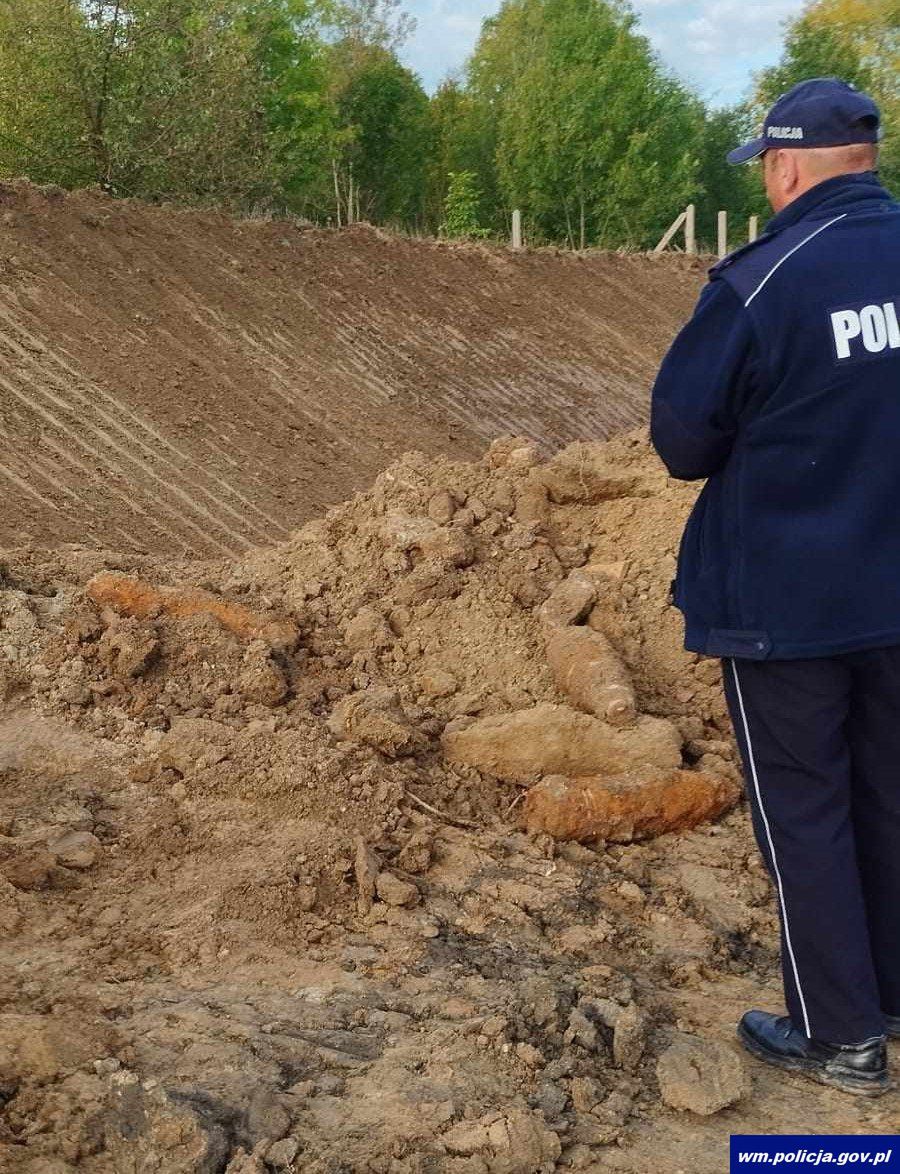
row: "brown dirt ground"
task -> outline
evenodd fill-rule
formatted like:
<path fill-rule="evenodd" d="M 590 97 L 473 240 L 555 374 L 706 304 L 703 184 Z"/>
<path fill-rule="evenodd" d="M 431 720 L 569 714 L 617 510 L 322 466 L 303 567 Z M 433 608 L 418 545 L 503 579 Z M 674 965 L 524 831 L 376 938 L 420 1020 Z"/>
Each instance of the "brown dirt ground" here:
<path fill-rule="evenodd" d="M 536 745 L 534 780 L 500 777 L 444 757 L 444 735 L 544 705 L 566 706 L 544 656 L 545 621 L 592 584 L 569 618 L 605 635 L 628 670 L 642 722 L 669 723 L 687 773 L 738 776 L 715 663 L 682 652 L 680 621 L 666 599 L 678 538 L 695 490 L 668 480 L 639 432 L 603 444 L 571 445 L 546 462 L 526 440 L 497 442 L 476 462 L 410 453 L 381 473 L 370 488 L 275 544 L 234 559 L 199 562 L 110 550 L 21 548 L 7 553 L 0 596 L 0 768 L 4 801 L 0 824 L 0 1170 L 26 1174 L 297 1174 L 539 1174 L 567 1170 L 712 1174 L 725 1168 L 729 1132 L 891 1132 L 900 1111 L 898 1094 L 863 1103 L 742 1059 L 733 1038 L 735 1019 L 748 1005 L 779 1007 L 775 905 L 740 804 L 716 822 L 641 842 L 559 843 L 521 829 L 522 798 L 542 774 Z"/>
<path fill-rule="evenodd" d="M 573 440 L 602 438 L 646 419 L 647 385 L 664 348 L 697 296 L 703 264 L 682 259 L 528 252 L 397 238 L 366 227 L 335 233 L 283 222 L 245 221 L 15 183 L 0 184 L 0 455 L 0 546 L 66 541 L 189 557 L 214 557 L 285 537 L 297 526 L 366 484 L 406 449 L 476 457 L 497 434 L 520 432 L 553 448 Z"/>

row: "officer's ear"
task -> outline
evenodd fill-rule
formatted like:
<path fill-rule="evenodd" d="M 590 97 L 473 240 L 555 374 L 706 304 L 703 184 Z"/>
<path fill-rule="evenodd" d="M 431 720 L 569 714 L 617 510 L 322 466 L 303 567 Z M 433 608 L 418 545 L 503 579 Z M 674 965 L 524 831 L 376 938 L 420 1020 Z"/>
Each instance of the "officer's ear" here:
<path fill-rule="evenodd" d="M 802 181 L 801 168 L 799 156 L 799 151 L 782 149 L 777 151 L 777 157 L 776 165 L 779 169 L 779 178 L 782 189 L 786 194 L 791 195 L 796 192 Z"/>
<path fill-rule="evenodd" d="M 766 151 L 764 162 L 766 191 L 773 208 L 777 213 L 801 193 L 803 182 L 802 169 L 797 157 L 801 152 L 788 149 L 771 149 Z"/>

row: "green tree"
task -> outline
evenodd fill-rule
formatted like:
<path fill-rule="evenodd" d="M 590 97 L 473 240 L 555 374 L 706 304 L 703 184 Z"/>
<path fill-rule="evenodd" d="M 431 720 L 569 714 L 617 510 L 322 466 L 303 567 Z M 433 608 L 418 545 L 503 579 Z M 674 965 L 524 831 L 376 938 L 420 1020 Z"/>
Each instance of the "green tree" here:
<path fill-rule="evenodd" d="M 841 35 L 839 31 L 826 27 L 820 27 L 806 14 L 788 26 L 782 58 L 777 65 L 763 72 L 759 80 L 758 98 L 768 106 L 799 81 L 815 77 L 836 76 L 865 88 L 871 84 L 871 78 L 852 42 Z"/>
<path fill-rule="evenodd" d="M 757 215 L 764 221 L 771 213 L 766 202 L 759 166 L 732 166 L 725 161 L 727 153 L 741 143 L 753 137 L 755 132 L 753 118 L 747 106 L 741 105 L 708 112 L 699 148 L 698 187 L 696 197 L 698 238 L 710 251 L 716 242 L 716 215 L 719 210 L 728 211 L 731 246 L 735 247 L 746 240 L 747 221 L 751 215 Z"/>
<path fill-rule="evenodd" d="M 89 34 L 83 14 L 76 4 L 61 0 L 0 0 L 0 173 L 6 176 L 24 175 L 39 183 L 55 182 L 68 187 L 89 184 L 99 179 L 92 157 L 89 140 L 90 117 L 82 104 L 83 89 L 77 63 Z"/>
<path fill-rule="evenodd" d="M 486 133 L 480 118 L 482 109 L 456 79 L 448 79 L 439 86 L 429 103 L 430 149 L 426 170 L 425 217 L 427 228 L 436 232 L 441 224 L 451 173 L 470 172 L 474 177 L 474 183 L 479 192 L 479 219 L 481 223 L 494 225 L 494 216 L 503 203 L 497 187 L 496 167 L 494 159 L 495 137 Z"/>
<path fill-rule="evenodd" d="M 332 4 L 322 11 L 327 21 L 337 30 L 339 37 L 359 44 L 378 46 L 395 54 L 414 31 L 417 21 L 402 9 L 402 0 L 333 0 Z"/>
<path fill-rule="evenodd" d="M 288 210 L 316 217 L 325 213 L 327 205 L 322 194 L 323 178 L 328 172 L 336 133 L 333 106 L 329 98 L 329 50 L 321 36 L 320 15 L 311 0 L 259 0 L 246 6 L 242 19 L 254 49 L 254 69 L 260 78 L 259 99 L 264 112 L 268 147 L 274 164 L 269 201 L 275 210 Z"/>
<path fill-rule="evenodd" d="M 760 120 L 766 107 L 788 88 L 800 81 L 817 76 L 837 76 L 869 91 L 881 106 L 885 129 L 880 165 L 882 177 L 894 191 L 900 190 L 900 0 L 813 0 L 788 27 L 781 62 L 760 76 L 755 97 L 757 115 Z"/>
<path fill-rule="evenodd" d="M 632 11 L 613 0 L 506 0 L 496 18 L 486 21 L 469 69 L 470 92 L 483 111 L 483 123 L 494 128 L 496 165 L 500 189 L 507 207 L 521 206 L 534 236 L 567 240 L 573 245 L 597 244 L 645 246 L 651 244 L 695 188 L 703 110 L 699 102 L 661 69 L 644 38 L 637 34 Z"/>
<path fill-rule="evenodd" d="M 454 239 L 478 239 L 487 235 L 487 231 L 480 223 L 480 198 L 475 173 L 468 171 L 449 173 L 447 192 L 444 203 L 444 216 L 441 228 L 441 235 Z"/>
<path fill-rule="evenodd" d="M 333 74 L 335 118 L 340 137 L 334 160 L 334 178 L 346 218 L 422 227 L 424 219 L 425 178 L 430 145 L 429 102 L 418 78 L 401 64 L 393 52 L 378 44 L 364 44 L 352 39 L 339 42 L 333 50 Z"/>
<path fill-rule="evenodd" d="M 329 133 L 321 46 L 302 0 L 29 0 L 0 0 L 0 170 L 72 186 L 96 182 L 119 194 L 148 198 L 227 203 L 238 208 L 285 201 L 318 154 L 324 167 Z"/>

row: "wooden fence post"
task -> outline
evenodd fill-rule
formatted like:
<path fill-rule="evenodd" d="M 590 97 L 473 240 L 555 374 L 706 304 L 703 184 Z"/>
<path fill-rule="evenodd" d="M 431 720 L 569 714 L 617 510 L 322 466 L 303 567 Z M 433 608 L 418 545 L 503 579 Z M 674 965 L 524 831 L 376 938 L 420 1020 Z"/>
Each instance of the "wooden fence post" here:
<path fill-rule="evenodd" d="M 341 197 L 338 170 L 336 161 L 333 157 L 332 162 L 333 177 L 336 205 L 336 226 L 339 230 L 342 226 L 341 205 Z"/>
<path fill-rule="evenodd" d="M 717 220 L 717 244 L 718 256 L 720 259 L 725 257 L 728 251 L 727 211 L 719 210 Z"/>
<path fill-rule="evenodd" d="M 685 222 L 687 213 L 682 211 L 663 236 L 653 251 L 656 253 L 660 253 L 664 251 L 676 233 L 682 226 Z"/>
<path fill-rule="evenodd" d="M 696 255 L 697 251 L 695 227 L 695 218 L 696 210 L 694 204 L 689 204 L 686 209 L 685 230 L 685 250 L 688 255 Z"/>
<path fill-rule="evenodd" d="M 685 210 L 687 215 L 684 218 L 684 250 L 690 257 L 697 257 L 697 210 L 694 204 L 688 204 Z"/>
<path fill-rule="evenodd" d="M 522 217 L 521 210 L 515 208 L 512 212 L 512 234 L 511 241 L 513 250 L 519 250 L 523 247 L 522 238 Z"/>

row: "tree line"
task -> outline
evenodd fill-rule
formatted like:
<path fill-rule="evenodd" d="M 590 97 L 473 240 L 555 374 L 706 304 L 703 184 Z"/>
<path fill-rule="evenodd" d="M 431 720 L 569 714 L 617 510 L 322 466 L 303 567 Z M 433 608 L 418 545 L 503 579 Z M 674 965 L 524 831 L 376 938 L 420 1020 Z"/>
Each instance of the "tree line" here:
<path fill-rule="evenodd" d="M 870 89 L 881 102 L 889 127 L 900 113 L 900 0 L 815 0 L 787 27 L 782 61 L 758 78 L 746 103 L 713 111 L 659 62 L 624 0 L 506 0 L 487 21 L 462 77 L 447 79 L 431 97 L 397 55 L 412 25 L 395 0 L 0 0 L 0 175 L 71 188 L 97 185 L 118 196 L 224 207 L 241 214 L 288 214 L 338 225 L 364 220 L 417 232 L 476 237 L 507 234 L 511 208 L 521 208 L 529 240 L 575 246 L 650 248 L 685 203 L 696 202 L 700 235 L 712 240 L 715 211 L 726 208 L 734 223 L 766 210 L 757 167 L 727 168 L 723 153 L 752 131 L 766 105 L 797 79 L 835 73 Z M 891 134 L 884 144 L 883 175 L 900 181 L 900 150 Z"/>

